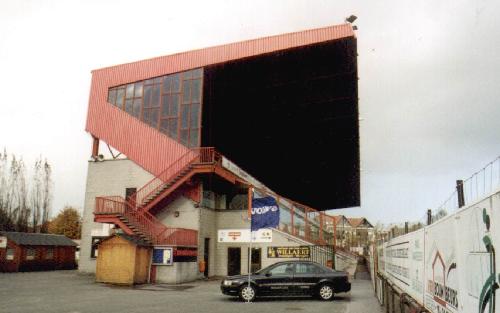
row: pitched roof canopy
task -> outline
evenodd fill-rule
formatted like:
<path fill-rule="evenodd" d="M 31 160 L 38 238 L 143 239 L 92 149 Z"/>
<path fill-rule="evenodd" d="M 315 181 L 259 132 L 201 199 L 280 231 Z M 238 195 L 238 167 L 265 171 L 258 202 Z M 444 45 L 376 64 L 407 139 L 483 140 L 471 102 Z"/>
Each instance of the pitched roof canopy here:
<path fill-rule="evenodd" d="M 1 231 L 0 234 L 6 237 L 18 245 L 41 246 L 77 246 L 77 244 L 67 237 L 63 235 L 46 234 L 36 233 L 10 232 Z"/>

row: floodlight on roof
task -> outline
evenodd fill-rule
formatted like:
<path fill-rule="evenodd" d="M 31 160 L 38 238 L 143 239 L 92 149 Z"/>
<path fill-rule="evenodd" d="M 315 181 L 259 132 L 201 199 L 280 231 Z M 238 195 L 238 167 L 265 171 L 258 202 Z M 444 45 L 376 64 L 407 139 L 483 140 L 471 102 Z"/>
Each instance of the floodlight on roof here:
<path fill-rule="evenodd" d="M 344 20 L 349 23 L 353 23 L 357 18 L 357 16 L 353 15 L 351 15 Z"/>

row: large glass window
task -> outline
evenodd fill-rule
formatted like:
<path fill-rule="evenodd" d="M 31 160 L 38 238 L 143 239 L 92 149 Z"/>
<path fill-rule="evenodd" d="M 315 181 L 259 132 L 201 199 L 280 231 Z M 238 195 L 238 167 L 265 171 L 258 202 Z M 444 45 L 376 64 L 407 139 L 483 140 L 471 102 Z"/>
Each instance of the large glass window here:
<path fill-rule="evenodd" d="M 201 68 L 188 71 L 172 74 L 115 87 L 109 89 L 107 101 L 134 116 L 165 134 L 189 147 L 198 147 L 200 143 L 202 88 L 203 71 Z"/>

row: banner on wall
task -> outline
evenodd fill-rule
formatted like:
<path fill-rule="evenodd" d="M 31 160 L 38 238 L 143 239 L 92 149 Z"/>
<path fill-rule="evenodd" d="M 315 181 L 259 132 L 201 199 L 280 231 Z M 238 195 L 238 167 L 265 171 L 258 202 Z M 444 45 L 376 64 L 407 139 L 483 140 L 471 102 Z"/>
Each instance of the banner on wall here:
<path fill-rule="evenodd" d="M 275 198 L 271 196 L 264 196 L 266 197 L 252 198 L 251 219 L 251 230 L 256 231 L 263 228 L 271 228 L 279 226 L 280 216 L 280 211 Z"/>
<path fill-rule="evenodd" d="M 423 229 L 391 240 L 377 247 L 378 263 L 378 272 L 400 288 L 432 313 L 500 313 L 499 293 L 500 277 L 496 269 L 500 267 L 500 261 L 496 256 L 496 247 L 500 238 L 500 193 L 496 193 L 469 207 L 463 209 Z"/>
<path fill-rule="evenodd" d="M 424 267 L 423 263 L 424 251 L 424 230 L 420 230 L 409 234 L 398 237 L 392 240 L 384 246 L 384 270 L 386 274 L 393 278 L 395 284 L 416 300 L 422 302 L 423 298 L 424 284 Z"/>

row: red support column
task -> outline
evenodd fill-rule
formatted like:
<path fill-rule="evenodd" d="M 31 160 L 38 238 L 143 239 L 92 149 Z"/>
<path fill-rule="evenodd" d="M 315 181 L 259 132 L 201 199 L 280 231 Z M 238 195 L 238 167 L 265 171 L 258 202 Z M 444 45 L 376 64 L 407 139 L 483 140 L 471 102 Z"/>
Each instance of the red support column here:
<path fill-rule="evenodd" d="M 280 208 L 279 204 L 280 202 L 280 196 L 278 195 L 276 195 L 276 201 L 278 208 L 279 210 Z M 280 228 L 280 224 L 279 226 L 278 224 L 278 229 L 282 230 Z M 285 224 L 285 228 L 284 226 L 283 231 L 286 227 L 287 228 Z M 280 223 L 281 225 L 281 217 L 280 219 Z M 280 209 L 279 211 L 281 211 Z"/>
<path fill-rule="evenodd" d="M 331 219 L 333 220 L 333 245 L 335 248 L 336 244 L 336 238 L 337 234 L 336 229 L 336 223 L 335 219 Z"/>
<path fill-rule="evenodd" d="M 304 218 L 305 224 L 304 235 L 307 241 L 308 240 L 310 239 L 310 234 L 308 218 L 308 209 L 306 208 L 304 208 L 304 213 L 305 217 Z"/>
<path fill-rule="evenodd" d="M 324 243 L 323 236 L 323 221 L 324 221 L 323 217 L 324 213 L 322 212 L 319 213 L 320 221 L 319 236 L 319 240 L 322 245 Z"/>
<path fill-rule="evenodd" d="M 99 139 L 93 136 L 92 137 L 93 140 L 92 145 L 92 155 L 90 155 L 94 158 L 97 158 L 99 153 Z"/>
<path fill-rule="evenodd" d="M 248 218 L 251 219 L 252 211 L 252 186 L 249 186 L 248 189 Z"/>

